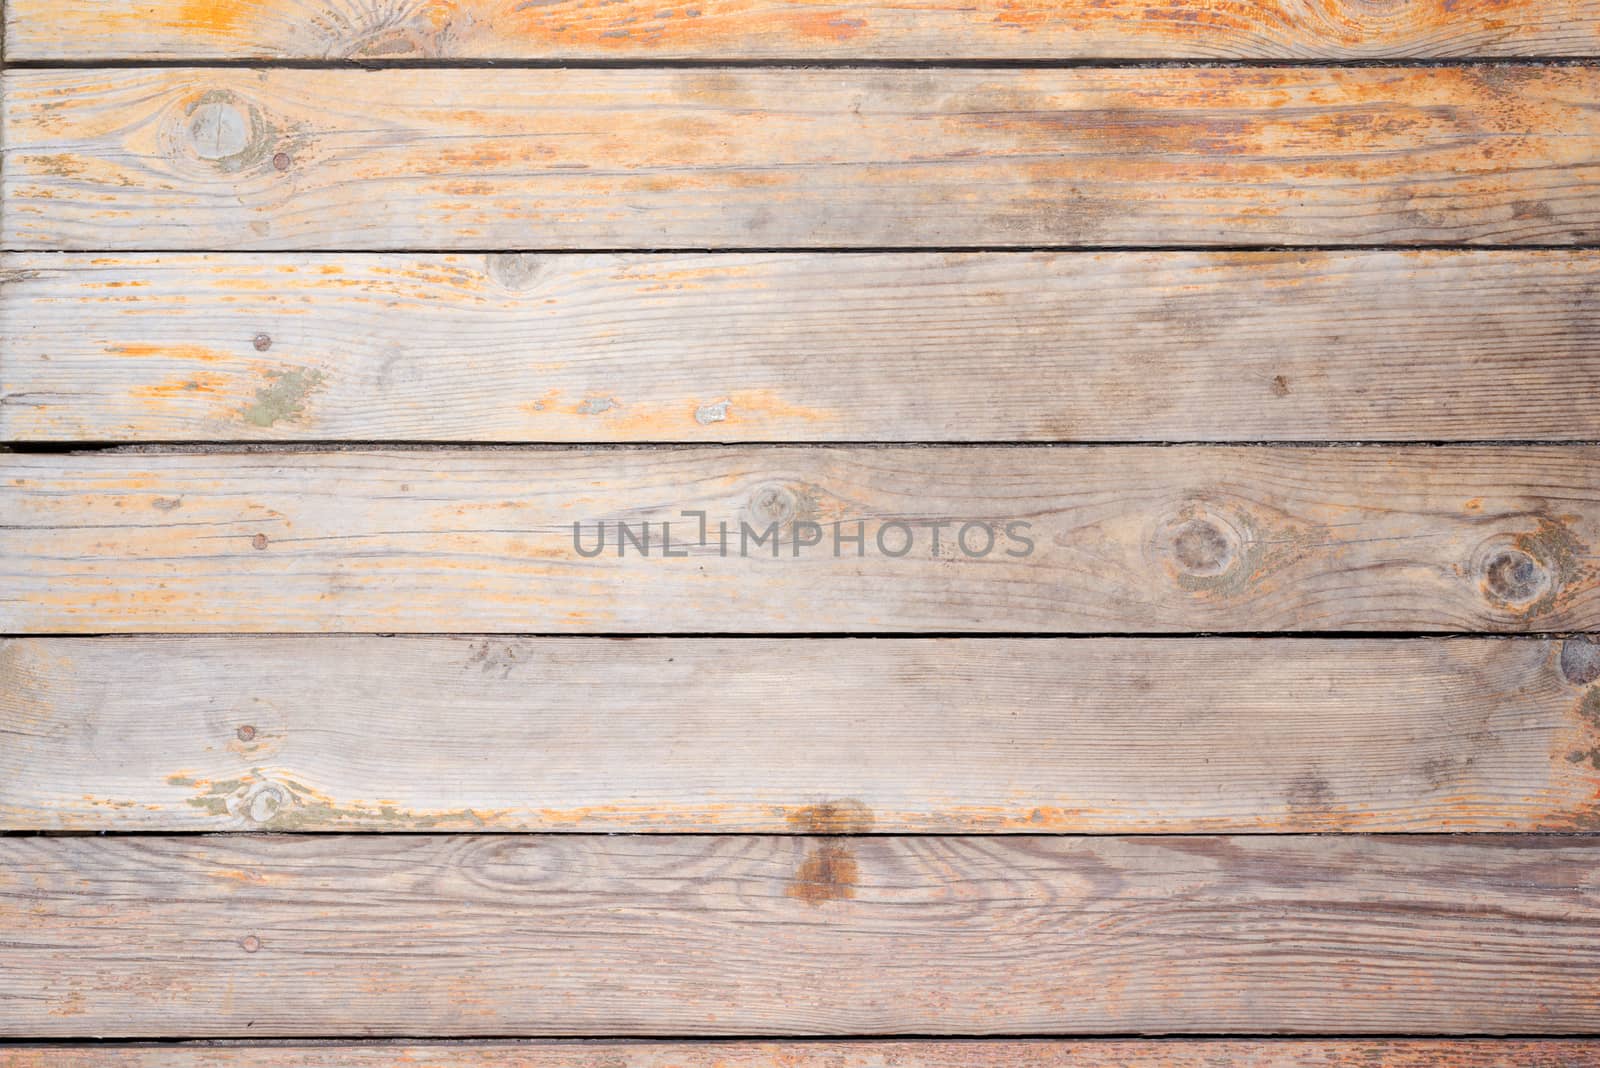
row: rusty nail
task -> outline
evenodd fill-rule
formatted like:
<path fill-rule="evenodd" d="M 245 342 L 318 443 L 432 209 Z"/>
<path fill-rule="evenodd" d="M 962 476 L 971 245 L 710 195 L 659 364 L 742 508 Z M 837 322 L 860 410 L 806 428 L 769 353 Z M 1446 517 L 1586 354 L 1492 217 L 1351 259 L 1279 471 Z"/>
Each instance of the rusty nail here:
<path fill-rule="evenodd" d="M 264 333 L 259 333 L 253 339 L 253 345 L 256 350 L 263 352 L 268 350 L 272 345 L 273 341 L 271 337 Z"/>
<path fill-rule="evenodd" d="M 280 172 L 287 171 L 292 163 L 287 153 L 280 152 L 274 155 L 272 162 L 275 169 Z"/>
<path fill-rule="evenodd" d="M 252 546 L 258 550 L 263 550 L 267 548 L 268 544 L 268 539 L 266 535 L 258 532 L 251 540 Z"/>
<path fill-rule="evenodd" d="M 248 935 L 241 940 L 240 944 L 246 953 L 256 953 L 261 947 L 261 941 L 256 935 Z"/>
<path fill-rule="evenodd" d="M 243 725 L 238 728 L 236 732 L 238 739 L 245 742 L 253 740 L 256 735 L 256 729 L 251 725 Z"/>

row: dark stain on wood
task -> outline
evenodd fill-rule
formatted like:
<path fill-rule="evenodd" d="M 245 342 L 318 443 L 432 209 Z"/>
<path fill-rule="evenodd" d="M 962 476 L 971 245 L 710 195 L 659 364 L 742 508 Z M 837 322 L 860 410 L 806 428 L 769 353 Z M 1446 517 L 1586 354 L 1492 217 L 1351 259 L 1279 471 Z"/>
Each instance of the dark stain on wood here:
<path fill-rule="evenodd" d="M 848 844 L 839 840 L 829 840 L 815 845 L 804 859 L 785 893 L 810 905 L 820 905 L 830 901 L 854 898 L 859 878 L 858 865 L 852 850 Z"/>
<path fill-rule="evenodd" d="M 875 821 L 872 811 L 858 799 L 842 799 L 801 807 L 785 816 L 789 826 L 798 834 L 817 836 L 834 835 L 854 835 L 871 833 Z"/>

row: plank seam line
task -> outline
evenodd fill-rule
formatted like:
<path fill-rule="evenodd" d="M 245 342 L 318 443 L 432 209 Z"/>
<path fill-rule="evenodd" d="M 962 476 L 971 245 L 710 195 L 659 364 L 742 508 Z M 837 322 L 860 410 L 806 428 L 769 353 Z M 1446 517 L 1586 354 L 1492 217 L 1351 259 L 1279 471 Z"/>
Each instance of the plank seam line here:
<path fill-rule="evenodd" d="M 342 256 L 481 256 L 513 253 L 545 256 L 646 255 L 706 255 L 727 256 L 784 255 L 829 256 L 1000 254 L 1028 255 L 1042 253 L 1091 255 L 1113 253 L 1143 254 L 1260 255 L 1346 253 L 1504 253 L 1510 255 L 1539 252 L 1575 254 L 1600 251 L 1600 242 L 1496 244 L 1422 242 L 1382 244 L 1357 242 L 1320 244 L 1167 244 L 1111 245 L 1083 244 L 783 246 L 620 246 L 460 248 L 431 246 L 344 248 L 317 247 L 271 248 L 149 247 L 104 249 L 100 248 L 0 247 L 0 256 L 108 256 L 125 257 L 167 255 L 250 257 Z"/>
<path fill-rule="evenodd" d="M 576 641 L 693 640 L 836 640 L 921 641 L 957 638 L 983 640 L 1104 640 L 1113 639 L 1189 641 L 1216 638 L 1271 640 L 1417 641 L 1430 642 L 1446 640 L 1549 641 L 1582 635 L 1600 635 L 1600 631 L 1573 630 L 1496 632 L 1492 631 L 1360 630 L 1176 631 L 1154 632 L 1122 631 L 1023 631 L 1019 632 L 946 630 L 892 631 L 682 631 L 670 632 L 414 631 L 410 632 L 358 631 L 174 631 L 152 632 L 101 631 L 85 632 L 0 632 L 0 640 L 123 640 L 177 641 L 186 639 L 301 640 L 309 637 L 399 639 L 558 639 Z"/>
<path fill-rule="evenodd" d="M 0 632 L 0 640 L 105 640 L 136 639 L 174 641 L 186 639 L 302 640 L 308 637 L 398 639 L 558 639 L 576 641 L 692 640 L 705 639 L 772 640 L 798 639 L 831 640 L 921 641 L 954 638 L 1057 640 L 1201 640 L 1209 638 L 1367 641 L 1371 640 L 1433 642 L 1443 640 L 1545 641 L 1592 634 L 1600 635 L 1600 631 L 1572 630 L 1499 632 L 1491 631 L 1348 630 L 1318 631 L 1186 631 L 1148 632 L 1131 631 L 1075 632 L 1030 631 L 1018 632 L 944 630 L 931 629 L 915 631 L 757 631 L 735 632 L 701 631 L 635 632 L 457 631 L 376 631 L 366 630 L 327 632 L 279 631 L 232 632 L 198 631 L 131 632 L 113 631 L 73 632 Z"/>
<path fill-rule="evenodd" d="M 1424 630 L 1328 631 L 1304 630 L 1255 631 L 1218 631 L 1105 632 L 920 630 L 916 631 L 774 631 L 610 632 L 422 631 L 410 632 L 336 631 L 233 631 L 186 631 L 0 632 L 0 640 L 26 640 L 129 639 L 174 641 L 185 639 L 262 639 L 349 638 L 358 637 L 410 639 L 439 638 L 554 639 L 608 641 L 659 639 L 706 640 L 845 640 L 904 641 L 951 639 L 999 641 L 1027 640 L 1201 640 L 1217 638 L 1269 640 L 1366 641 L 1514 640 L 1525 641 L 1551 641 L 1579 635 L 1600 635 L 1600 631 L 1428 631 Z"/>
<path fill-rule="evenodd" d="M 31 439 L 0 442 L 0 453 L 35 456 L 108 455 L 143 456 L 218 455 L 297 455 L 336 454 L 377 450 L 395 452 L 579 452 L 826 449 L 843 450 L 936 449 L 1083 450 L 1094 449 L 1232 449 L 1375 450 L 1405 448 L 1480 449 L 1586 448 L 1600 446 L 1600 439 L 1374 439 L 1346 440 L 1008 441 L 860 441 L 803 440 L 787 441 L 467 441 L 402 439 L 338 440 L 334 439 L 290 440 L 147 441 L 135 442 L 95 441 L 42 441 Z"/>
<path fill-rule="evenodd" d="M 878 831 L 827 833 L 800 831 L 696 831 L 676 830 L 650 831 L 514 830 L 487 829 L 446 832 L 414 829 L 380 830 L 343 829 L 339 830 L 64 830 L 0 829 L 0 839 L 171 839 L 194 840 L 224 839 L 425 838 L 625 838 L 652 839 L 685 838 L 865 839 L 1059 840 L 1064 839 L 1207 839 L 1230 838 L 1273 839 L 1417 839 L 1432 842 L 1485 843 L 1486 839 L 1548 840 L 1569 838 L 1576 843 L 1600 841 L 1600 831 L 1489 830 L 1483 831 L 1257 831 L 1247 829 L 1219 831 L 1036 831 L 1014 832 Z"/>
<path fill-rule="evenodd" d="M 264 69 L 333 71 L 432 70 L 638 70 L 661 69 L 869 70 L 1006 69 L 1061 70 L 1125 69 L 1414 69 L 1474 67 L 1582 67 L 1600 64 L 1600 53 L 1580 53 L 1498 57 L 1290 58 L 1230 59 L 1107 57 L 1058 58 L 1040 57 L 877 59 L 795 58 L 669 58 L 647 59 L 558 58 L 544 59 L 426 58 L 385 60 L 197 57 L 192 59 L 168 58 L 7 59 L 6 70 L 73 70 Z"/>
<path fill-rule="evenodd" d="M 932 1032 L 845 1034 L 809 1032 L 764 1032 L 745 1034 L 601 1034 L 584 1036 L 505 1033 L 477 1036 L 410 1034 L 341 1034 L 279 1037 L 275 1039 L 220 1038 L 203 1036 L 95 1037 L 7 1037 L 0 1045 L 0 1050 L 31 1045 L 36 1048 L 145 1046 L 160 1047 L 191 1045 L 202 1049 L 217 1046 L 255 1046 L 289 1048 L 313 1044 L 386 1045 L 420 1043 L 469 1047 L 494 1043 L 548 1042 L 574 1045 L 611 1042 L 654 1043 L 678 1046 L 702 1044 L 738 1044 L 780 1041 L 797 1044 L 951 1042 L 979 1045 L 996 1042 L 1040 1042 L 1082 1044 L 1097 1042 L 1163 1040 L 1175 1043 L 1206 1041 L 1270 1041 L 1288 1044 L 1311 1041 L 1467 1041 L 1491 1044 L 1502 1041 L 1600 1041 L 1600 1032 L 1281 1032 L 1107 1031 L 1103 1032 L 949 1033 Z"/>

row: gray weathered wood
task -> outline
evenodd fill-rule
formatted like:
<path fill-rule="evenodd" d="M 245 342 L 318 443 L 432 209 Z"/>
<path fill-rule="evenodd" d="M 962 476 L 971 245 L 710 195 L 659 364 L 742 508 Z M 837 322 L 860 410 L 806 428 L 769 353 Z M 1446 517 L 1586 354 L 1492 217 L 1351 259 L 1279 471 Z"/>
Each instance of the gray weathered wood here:
<path fill-rule="evenodd" d="M 1075 69 L 694 69 L 474 70 L 128 69 L 10 70 L 4 80 L 3 240 L 10 249 L 522 249 L 1427 243 L 1574 244 L 1600 239 L 1600 71 L 1588 66 L 1345 68 Z"/>
<path fill-rule="evenodd" d="M 392 1043 L 215 1042 L 141 1047 L 112 1045 L 0 1048 L 0 1068 L 394 1068 L 399 1065 L 433 1068 L 1443 1068 L 1595 1068 L 1600 1065 L 1600 1041 L 1565 1039 L 1460 1040 L 1320 1039 L 1215 1040 L 1209 1039 L 1014 1041 L 989 1039 L 921 1041 L 651 1042 L 552 1040 L 538 1042 Z"/>
<path fill-rule="evenodd" d="M 1444 831 L 1600 829 L 1600 644 L 1525 640 L 1063 639 L 977 640 L 373 638 L 370 637 L 12 639 L 0 647 L 0 829 L 183 831 L 242 829 L 883 832 Z"/>
<path fill-rule="evenodd" d="M 1600 629 L 1600 449 L 1592 447 L 1374 447 L 780 448 L 753 447 L 19 454 L 0 457 L 0 627 L 15 633 L 134 631 L 482 631 L 611 633 L 969 631 L 1134 632 L 1356 630 L 1527 632 Z M 665 557 L 662 523 L 672 523 L 672 558 Z M 651 555 L 639 552 L 648 521 Z"/>
<path fill-rule="evenodd" d="M 0 334 L 6 341 L 0 436 L 14 440 L 819 441 L 1600 439 L 1600 253 L 1507 250 L 1490 252 L 646 255 L 9 255 L 0 260 Z"/>
<path fill-rule="evenodd" d="M 250 835 L 176 838 L 0 838 L 0 926 L 14 933 L 0 944 L 0 1035 L 454 1035 L 1212 1032 L 1386 1034 L 1572 1033 L 1600 1028 L 1598 846 L 1565 836 L 1170 838 Z"/>

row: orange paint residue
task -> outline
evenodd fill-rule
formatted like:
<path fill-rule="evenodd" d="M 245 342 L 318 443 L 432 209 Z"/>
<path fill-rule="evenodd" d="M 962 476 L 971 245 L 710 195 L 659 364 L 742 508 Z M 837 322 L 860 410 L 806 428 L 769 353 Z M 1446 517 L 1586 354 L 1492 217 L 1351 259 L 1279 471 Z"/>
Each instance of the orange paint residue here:
<path fill-rule="evenodd" d="M 582 400 L 561 402 L 561 391 L 551 389 L 536 400 L 519 405 L 520 412 L 537 421 L 540 434 L 560 434 L 564 422 L 571 440 L 581 440 L 593 432 L 595 421 L 602 425 L 606 434 L 621 440 L 678 440 L 717 435 L 719 427 L 736 424 L 783 426 L 798 423 L 826 425 L 838 421 L 835 413 L 789 403 L 774 391 L 766 389 L 735 391 L 696 399 L 645 403 L 625 400 L 606 394 L 584 394 Z"/>
<path fill-rule="evenodd" d="M 1047 9 L 1029 4 L 1007 2 L 1001 4 L 993 17 L 993 21 L 1000 24 L 1027 27 L 1043 25 L 1050 17 Z"/>
<path fill-rule="evenodd" d="M 182 28 L 207 31 L 219 35 L 231 34 L 239 30 L 241 26 L 258 8 L 258 0 L 184 0 L 173 20 L 174 25 Z"/>
<path fill-rule="evenodd" d="M 843 42 L 857 37 L 867 30 L 866 20 L 843 11 L 807 13 L 793 20 L 793 27 L 797 33 L 809 38 Z"/>
<path fill-rule="evenodd" d="M 575 0 L 532 5 L 521 0 L 503 0 L 492 21 L 496 33 L 538 46 L 540 51 L 674 52 L 711 51 L 741 39 L 737 8 L 707 11 L 701 3 L 672 6 L 641 0 L 629 0 L 607 5 L 588 5 Z"/>
<path fill-rule="evenodd" d="M 140 397 L 163 400 L 194 395 L 211 394 L 221 391 L 228 383 L 226 376 L 211 374 L 197 374 L 177 378 L 129 390 L 132 395 Z"/>
<path fill-rule="evenodd" d="M 180 345 L 128 344 L 111 345 L 107 350 L 110 354 L 129 357 L 159 357 L 182 361 L 217 362 L 227 359 L 227 354 L 200 346 Z"/>

